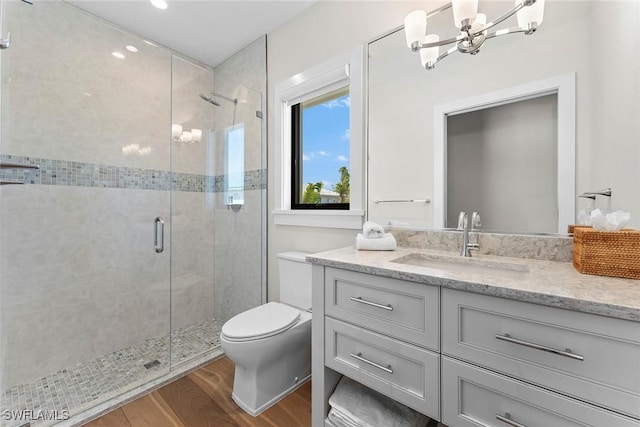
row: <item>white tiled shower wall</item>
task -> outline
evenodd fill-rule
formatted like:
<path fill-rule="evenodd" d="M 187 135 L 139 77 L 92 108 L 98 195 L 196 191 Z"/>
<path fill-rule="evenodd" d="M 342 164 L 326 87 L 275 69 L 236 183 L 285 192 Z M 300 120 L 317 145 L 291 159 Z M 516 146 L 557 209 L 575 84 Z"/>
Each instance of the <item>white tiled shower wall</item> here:
<path fill-rule="evenodd" d="M 13 46 L 3 54 L 1 155 L 41 158 L 54 166 L 39 173 L 32 185 L 0 186 L 0 389 L 23 383 L 128 346 L 169 333 L 170 327 L 179 328 L 214 317 L 214 301 L 223 317 L 260 303 L 264 286 L 263 199 L 262 122 L 253 114 L 254 123 L 247 127 L 247 150 L 245 167 L 252 190 L 247 191 L 245 207 L 236 214 L 222 205 L 223 170 L 219 150 L 221 131 L 232 106 L 214 107 L 198 98 L 200 93 L 208 93 L 222 83 L 214 71 L 180 59 L 63 2 L 40 2 L 33 6 L 20 2 L 6 2 L 5 21 L 12 23 Z M 239 53 L 249 74 L 222 64 L 235 81 L 265 93 L 265 38 Z M 171 123 L 202 129 L 203 141 L 192 144 L 169 143 Z M 158 216 L 165 219 L 165 252 L 158 254 L 153 250 L 153 220 Z M 172 185 L 180 191 L 168 192 L 171 166 L 175 172 Z M 121 62 L 110 54 L 119 49 L 128 56 Z M 135 54 L 123 50 L 126 44 L 133 44 L 140 50 Z"/>

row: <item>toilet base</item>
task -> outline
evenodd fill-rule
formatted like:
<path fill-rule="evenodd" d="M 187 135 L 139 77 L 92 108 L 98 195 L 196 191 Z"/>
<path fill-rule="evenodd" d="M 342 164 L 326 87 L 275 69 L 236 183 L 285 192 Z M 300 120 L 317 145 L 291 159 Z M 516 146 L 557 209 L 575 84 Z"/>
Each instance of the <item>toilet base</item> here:
<path fill-rule="evenodd" d="M 301 311 L 299 322 L 289 329 L 276 335 L 254 340 L 236 342 L 227 340 L 225 336 L 221 333 L 221 346 L 229 358 L 235 365 L 234 380 L 232 396 L 234 401 L 247 413 L 256 416 L 277 402 L 306 381 L 311 376 L 311 313 Z"/>
<path fill-rule="evenodd" d="M 255 417 L 256 417 L 269 408 L 277 403 L 282 399 L 306 383 L 311 377 L 311 374 L 300 380 L 300 381 L 265 403 L 259 407 L 255 409 L 244 403 L 236 394 L 237 393 L 232 392 L 232 398 L 237 405 L 247 413 Z"/>

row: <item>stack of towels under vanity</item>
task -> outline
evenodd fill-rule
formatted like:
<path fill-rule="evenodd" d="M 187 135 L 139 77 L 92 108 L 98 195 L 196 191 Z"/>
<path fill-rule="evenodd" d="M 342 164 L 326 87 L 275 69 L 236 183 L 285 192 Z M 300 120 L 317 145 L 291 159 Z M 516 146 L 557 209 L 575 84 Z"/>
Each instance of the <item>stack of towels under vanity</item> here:
<path fill-rule="evenodd" d="M 329 401 L 331 408 L 325 424 L 334 427 L 426 427 L 430 419 L 424 415 L 417 412 L 347 377 L 342 377 Z"/>
<path fill-rule="evenodd" d="M 362 233 L 358 233 L 356 239 L 356 246 L 357 250 L 375 250 L 388 251 L 395 250 L 397 246 L 395 238 L 391 233 L 386 233 L 383 227 L 371 221 L 364 222 Z"/>

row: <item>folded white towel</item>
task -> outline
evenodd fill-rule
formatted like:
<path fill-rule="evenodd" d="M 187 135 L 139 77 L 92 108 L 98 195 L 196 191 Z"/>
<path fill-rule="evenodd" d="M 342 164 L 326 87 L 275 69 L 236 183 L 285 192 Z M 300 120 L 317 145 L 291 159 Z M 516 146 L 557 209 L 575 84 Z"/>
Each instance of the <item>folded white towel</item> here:
<path fill-rule="evenodd" d="M 330 411 L 326 419 L 325 420 L 325 426 L 334 427 L 346 427 L 342 424 L 340 424 L 340 420 L 336 421 L 336 419 L 335 415 L 333 415 L 331 411 Z"/>
<path fill-rule="evenodd" d="M 385 233 L 381 238 L 373 239 L 367 238 L 362 234 L 358 232 L 356 239 L 356 246 L 357 250 L 368 250 L 391 251 L 397 248 L 396 238 L 390 233 Z"/>
<path fill-rule="evenodd" d="M 346 377 L 342 377 L 328 403 L 333 407 L 328 416 L 336 426 L 341 426 L 338 422 L 343 421 L 343 426 L 348 427 L 423 427 L 427 425 L 429 418 L 397 402 Z"/>
<path fill-rule="evenodd" d="M 349 418 L 346 414 L 344 414 L 335 408 L 331 408 L 331 409 L 328 415 L 328 419 L 334 427 L 340 427 L 362 427 L 354 421 Z"/>
<path fill-rule="evenodd" d="M 364 237 L 369 238 L 382 238 L 385 233 L 384 228 L 380 225 L 376 223 L 370 221 L 366 221 L 363 225 L 363 233 Z"/>

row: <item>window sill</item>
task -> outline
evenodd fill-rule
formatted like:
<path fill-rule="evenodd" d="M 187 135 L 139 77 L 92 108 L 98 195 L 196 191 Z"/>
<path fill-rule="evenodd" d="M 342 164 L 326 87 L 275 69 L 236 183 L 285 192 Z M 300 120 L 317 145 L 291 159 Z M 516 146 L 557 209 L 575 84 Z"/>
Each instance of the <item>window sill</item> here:
<path fill-rule="evenodd" d="M 364 210 L 358 210 L 341 211 L 337 210 L 329 211 L 295 210 L 273 210 L 274 224 L 279 225 L 300 226 L 324 228 L 357 229 L 361 229 L 364 217 Z"/>

